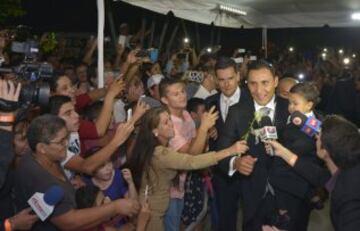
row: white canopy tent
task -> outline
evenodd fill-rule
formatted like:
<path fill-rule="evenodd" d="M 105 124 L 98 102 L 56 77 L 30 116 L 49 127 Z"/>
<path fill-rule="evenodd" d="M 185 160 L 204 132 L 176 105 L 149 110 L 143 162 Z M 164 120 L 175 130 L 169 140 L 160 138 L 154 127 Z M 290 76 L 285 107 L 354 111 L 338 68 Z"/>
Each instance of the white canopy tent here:
<path fill-rule="evenodd" d="M 177 17 L 205 24 L 209 24 L 213 21 L 216 26 L 238 28 L 242 26 L 246 28 L 257 28 L 261 27 L 272 28 L 316 27 L 320 27 L 327 25 L 334 27 L 345 27 L 360 26 L 360 21 L 355 21 L 351 19 L 351 14 L 360 9 L 360 0 L 120 0 L 130 4 L 163 14 L 167 14 L 171 10 Z M 225 12 L 219 10 L 219 5 L 223 5 L 235 8 L 246 12 L 248 15 L 241 16 Z"/>

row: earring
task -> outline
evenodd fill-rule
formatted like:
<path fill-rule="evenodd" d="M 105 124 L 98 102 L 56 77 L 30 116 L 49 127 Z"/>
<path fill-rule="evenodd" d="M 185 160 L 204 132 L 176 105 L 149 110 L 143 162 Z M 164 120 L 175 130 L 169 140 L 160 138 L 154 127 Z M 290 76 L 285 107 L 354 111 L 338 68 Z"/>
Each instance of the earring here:
<path fill-rule="evenodd" d="M 158 133 L 156 132 L 154 133 L 155 137 L 158 137 Z"/>

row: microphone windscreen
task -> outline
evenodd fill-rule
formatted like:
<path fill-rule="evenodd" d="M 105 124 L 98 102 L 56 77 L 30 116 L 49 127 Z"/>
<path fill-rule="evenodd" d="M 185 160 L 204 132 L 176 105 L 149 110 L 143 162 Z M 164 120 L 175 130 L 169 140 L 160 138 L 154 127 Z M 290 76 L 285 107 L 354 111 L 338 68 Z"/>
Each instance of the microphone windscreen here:
<path fill-rule="evenodd" d="M 261 118 L 260 125 L 261 128 L 267 126 L 273 126 L 272 122 L 269 116 L 264 116 Z"/>
<path fill-rule="evenodd" d="M 44 201 L 49 205 L 53 206 L 55 205 L 62 200 L 64 196 L 64 192 L 63 188 L 57 185 L 53 185 L 55 186 L 52 186 L 45 192 L 44 197 Z"/>
<path fill-rule="evenodd" d="M 307 117 L 307 116 L 302 113 L 298 111 L 296 111 L 291 114 L 290 119 L 291 123 L 292 123 L 297 126 L 302 127 L 304 126 L 308 118 Z"/>

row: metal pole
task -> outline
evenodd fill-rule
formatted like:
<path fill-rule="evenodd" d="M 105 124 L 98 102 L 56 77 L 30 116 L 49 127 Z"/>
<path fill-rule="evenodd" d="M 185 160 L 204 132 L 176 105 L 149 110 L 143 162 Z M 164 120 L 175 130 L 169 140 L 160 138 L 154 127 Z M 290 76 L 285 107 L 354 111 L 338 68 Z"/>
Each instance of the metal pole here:
<path fill-rule="evenodd" d="M 104 38 L 104 31 L 105 17 L 105 13 L 104 0 L 97 0 L 98 20 L 98 38 L 97 42 L 98 52 L 98 63 L 97 61 L 98 69 L 98 88 L 103 88 L 104 86 L 104 60 L 103 62 L 104 56 L 103 44 Z"/>
<path fill-rule="evenodd" d="M 268 50 L 267 41 L 267 28 L 268 27 L 264 26 L 262 28 L 262 47 L 264 50 L 265 54 L 265 58 L 269 57 L 268 56 L 268 52 L 267 48 Z"/>

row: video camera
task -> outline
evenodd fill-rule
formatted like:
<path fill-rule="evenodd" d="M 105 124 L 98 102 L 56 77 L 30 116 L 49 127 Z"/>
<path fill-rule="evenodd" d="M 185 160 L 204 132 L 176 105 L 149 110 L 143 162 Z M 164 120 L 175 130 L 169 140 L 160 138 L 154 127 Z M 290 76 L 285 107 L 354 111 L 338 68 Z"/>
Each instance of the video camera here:
<path fill-rule="evenodd" d="M 12 52 L 24 54 L 25 56 L 23 62 L 18 65 L 13 67 L 5 68 L 0 67 L 0 74 L 13 73 L 16 75 L 16 79 L 23 84 L 21 91 L 19 99 L 19 106 L 25 105 L 25 108 L 31 104 L 41 106 L 47 106 L 49 100 L 50 94 L 50 88 L 48 82 L 52 77 L 53 73 L 53 69 L 51 65 L 47 63 L 41 63 L 37 62 L 38 44 L 32 40 L 28 40 L 24 42 L 12 42 L 11 49 Z M 0 112 L 2 109 L 0 106 Z"/>

